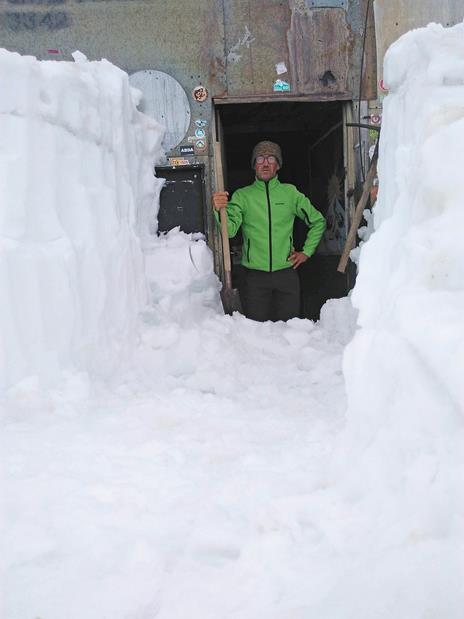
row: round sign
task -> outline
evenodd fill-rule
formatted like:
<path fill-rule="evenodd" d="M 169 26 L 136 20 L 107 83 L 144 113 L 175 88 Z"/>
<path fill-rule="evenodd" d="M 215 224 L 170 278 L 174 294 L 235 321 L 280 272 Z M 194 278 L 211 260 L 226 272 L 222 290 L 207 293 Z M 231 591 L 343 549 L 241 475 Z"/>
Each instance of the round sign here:
<path fill-rule="evenodd" d="M 202 85 L 198 85 L 193 89 L 192 94 L 194 100 L 201 103 L 205 101 L 208 97 L 208 93 L 207 89 L 203 86 Z"/>
<path fill-rule="evenodd" d="M 129 76 L 130 84 L 142 92 L 142 98 L 138 106 L 140 111 L 152 117 L 165 127 L 166 131 L 163 139 L 162 146 L 165 151 L 169 151 L 178 145 L 183 139 L 190 125 L 190 105 L 186 94 L 181 85 L 171 76 L 163 72 L 155 70 L 141 70 Z"/>

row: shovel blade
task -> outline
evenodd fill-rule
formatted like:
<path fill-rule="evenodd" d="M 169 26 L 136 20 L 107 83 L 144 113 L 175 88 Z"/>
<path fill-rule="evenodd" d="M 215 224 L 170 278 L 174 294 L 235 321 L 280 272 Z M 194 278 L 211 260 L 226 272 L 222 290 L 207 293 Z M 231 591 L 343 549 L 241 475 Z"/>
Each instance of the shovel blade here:
<path fill-rule="evenodd" d="M 242 313 L 242 308 L 238 289 L 223 287 L 220 293 L 224 311 L 227 314 L 232 315 L 232 313 L 236 311 Z"/>

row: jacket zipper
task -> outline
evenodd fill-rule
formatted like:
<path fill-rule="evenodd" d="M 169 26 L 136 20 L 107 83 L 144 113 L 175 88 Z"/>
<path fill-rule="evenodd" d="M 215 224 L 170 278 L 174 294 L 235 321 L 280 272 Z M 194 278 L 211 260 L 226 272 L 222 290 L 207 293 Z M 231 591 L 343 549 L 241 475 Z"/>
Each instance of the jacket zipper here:
<path fill-rule="evenodd" d="M 250 259 L 250 239 L 248 239 L 247 248 L 247 260 L 249 263 Z"/>
<path fill-rule="evenodd" d="M 272 228 L 271 207 L 269 193 L 269 187 L 268 182 L 270 181 L 265 181 L 268 211 L 269 231 L 269 271 L 272 272 Z"/>

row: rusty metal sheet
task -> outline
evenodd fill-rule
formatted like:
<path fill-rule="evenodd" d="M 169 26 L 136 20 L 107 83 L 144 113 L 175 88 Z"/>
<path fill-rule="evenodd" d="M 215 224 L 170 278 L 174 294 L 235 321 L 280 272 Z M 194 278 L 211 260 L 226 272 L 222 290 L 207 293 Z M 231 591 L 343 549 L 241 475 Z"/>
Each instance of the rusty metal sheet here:
<path fill-rule="evenodd" d="M 70 53 L 79 48 L 91 59 L 106 58 L 130 72 L 145 69 L 155 69 L 169 74 L 181 84 L 189 95 L 197 84 L 204 84 L 212 96 L 274 96 L 306 94 L 319 95 L 322 99 L 335 92 L 346 93 L 355 92 L 359 74 L 363 13 L 366 0 L 198 0 L 194 3 L 186 0 L 0 0 L 0 40 L 7 49 L 35 55 L 41 59 L 70 59 Z M 209 114 L 210 100 L 203 104 L 193 102 L 198 113 Z M 275 92 L 277 79 L 283 83 L 282 92 Z M 365 65 L 368 76 L 372 73 L 368 61 Z"/>
<path fill-rule="evenodd" d="M 345 11 L 341 9 L 315 9 L 307 12 L 293 11 L 290 28 L 288 34 L 288 44 L 290 52 L 292 75 L 292 80 L 297 86 L 298 91 L 302 93 L 318 92 L 323 93 L 338 93 L 343 94 L 347 92 L 347 79 L 349 62 L 348 57 L 348 42 L 350 35 Z"/>
<path fill-rule="evenodd" d="M 226 65 L 227 89 L 223 96 L 233 97 L 314 95 L 321 99 L 336 98 L 337 93 L 343 98 L 358 97 L 361 78 L 364 99 L 376 98 L 376 65 L 373 11 L 371 6 L 365 40 L 364 61 L 361 63 L 367 0 L 325 0 L 326 8 L 319 8 L 325 3 L 321 0 L 224 0 L 225 61 Z M 275 92 L 275 85 L 278 78 L 289 84 L 285 92 Z M 277 71 L 282 66 L 286 71 L 280 75 Z"/>
<path fill-rule="evenodd" d="M 228 95 L 241 95 L 272 94 L 275 80 L 279 78 L 288 80 L 289 61 L 286 40 L 286 32 L 290 23 L 290 10 L 287 2 L 276 0 L 224 0 L 225 48 L 225 55 L 227 71 L 227 85 Z M 275 67 L 282 62 L 287 70 L 279 75 Z"/>

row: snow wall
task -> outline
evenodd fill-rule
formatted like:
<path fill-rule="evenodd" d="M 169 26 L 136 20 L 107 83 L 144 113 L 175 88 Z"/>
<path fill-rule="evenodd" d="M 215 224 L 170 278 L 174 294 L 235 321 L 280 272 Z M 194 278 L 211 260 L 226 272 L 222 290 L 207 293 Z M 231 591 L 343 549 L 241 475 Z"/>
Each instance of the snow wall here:
<path fill-rule="evenodd" d="M 345 578 L 343 587 L 350 600 L 350 612 L 343 617 L 375 616 L 380 617 L 461 617 L 464 600 L 461 583 L 464 575 L 464 480 L 463 476 L 464 430 L 464 255 L 462 251 L 463 224 L 464 66 L 464 24 L 448 29 L 433 23 L 426 28 L 408 32 L 389 49 L 385 59 L 385 81 L 390 92 L 384 102 L 379 168 L 379 196 L 374 219 L 375 232 L 361 250 L 358 279 L 351 299 L 359 311 L 358 331 L 345 352 L 344 369 L 349 403 L 346 432 L 341 436 L 335 478 L 342 476 L 348 509 L 353 509 L 352 528 L 343 532 L 344 553 L 362 551 L 357 573 Z"/>
<path fill-rule="evenodd" d="M 0 50 L 0 336 L 0 389 L 32 374 L 52 381 L 61 369 L 72 368 L 105 371 L 115 364 L 135 339 L 138 315 L 145 304 L 147 294 L 136 219 L 137 213 L 146 213 L 152 207 L 157 181 L 153 175 L 153 165 L 161 155 L 162 127 L 136 110 L 139 93 L 130 87 L 127 74 L 106 61 L 88 62 L 81 53 L 74 54 L 75 62 L 40 62 L 35 59 Z"/>

